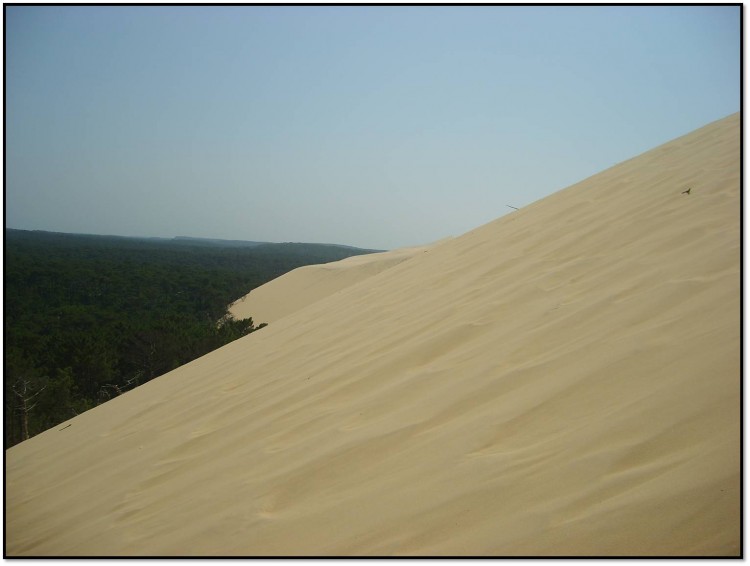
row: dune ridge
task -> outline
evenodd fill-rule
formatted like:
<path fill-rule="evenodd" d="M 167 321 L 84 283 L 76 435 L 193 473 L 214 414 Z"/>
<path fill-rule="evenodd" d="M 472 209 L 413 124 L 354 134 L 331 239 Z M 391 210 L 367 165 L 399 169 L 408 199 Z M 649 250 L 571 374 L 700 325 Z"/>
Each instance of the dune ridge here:
<path fill-rule="evenodd" d="M 737 113 L 624 162 L 499 219 L 292 309 L 267 327 L 134 390 L 6 452 L 6 554 L 11 555 L 459 556 L 464 555 L 533 556 L 738 556 L 740 551 L 740 119 Z"/>

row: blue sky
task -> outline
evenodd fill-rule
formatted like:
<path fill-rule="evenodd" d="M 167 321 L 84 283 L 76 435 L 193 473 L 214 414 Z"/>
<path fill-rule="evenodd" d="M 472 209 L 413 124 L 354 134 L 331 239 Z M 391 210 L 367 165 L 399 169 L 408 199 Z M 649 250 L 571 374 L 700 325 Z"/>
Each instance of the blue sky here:
<path fill-rule="evenodd" d="M 613 7 L 290 7 L 61 7 L 6 6 L 6 226 L 13 228 L 140 236 L 189 236 L 272 241 L 329 242 L 384 249 L 420 244 L 458 235 L 512 211 L 504 205 L 524 206 L 608 167 L 740 109 L 740 8 L 715 6 Z"/>

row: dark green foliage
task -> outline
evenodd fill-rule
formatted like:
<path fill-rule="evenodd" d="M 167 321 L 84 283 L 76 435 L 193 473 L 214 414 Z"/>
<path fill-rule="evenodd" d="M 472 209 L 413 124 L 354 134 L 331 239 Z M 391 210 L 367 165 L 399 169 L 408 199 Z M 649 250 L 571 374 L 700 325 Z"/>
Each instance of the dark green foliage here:
<path fill-rule="evenodd" d="M 27 413 L 29 437 L 262 327 L 254 325 L 252 319 L 235 320 L 227 316 L 227 305 L 256 287 L 299 266 L 333 261 L 372 251 L 340 246 L 312 244 L 266 244 L 185 239 L 167 240 L 93 236 L 5 230 L 4 313 L 4 443 L 6 448 L 24 439 L 23 413 Z M 23 386 L 27 392 L 23 398 L 19 393 Z"/>

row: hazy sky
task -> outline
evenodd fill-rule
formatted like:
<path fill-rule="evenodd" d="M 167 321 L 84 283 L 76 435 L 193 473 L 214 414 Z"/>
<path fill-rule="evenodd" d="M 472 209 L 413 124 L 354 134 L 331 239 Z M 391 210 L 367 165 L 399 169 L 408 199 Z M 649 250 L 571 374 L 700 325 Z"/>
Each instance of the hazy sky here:
<path fill-rule="evenodd" d="M 12 228 L 139 236 L 190 236 L 271 241 L 327 242 L 386 249 L 429 242 L 469 230 L 530 203 L 619 162 L 740 109 L 740 7 L 730 7 L 26 7 L 6 5 L 6 226 Z"/>

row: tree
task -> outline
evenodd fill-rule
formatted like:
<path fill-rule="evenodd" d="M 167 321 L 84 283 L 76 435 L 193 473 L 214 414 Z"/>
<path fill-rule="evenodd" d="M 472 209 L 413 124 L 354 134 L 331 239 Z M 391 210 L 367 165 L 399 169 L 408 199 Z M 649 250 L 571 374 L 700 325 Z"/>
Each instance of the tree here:
<path fill-rule="evenodd" d="M 20 378 L 12 385 L 12 390 L 18 400 L 14 408 L 21 416 L 21 422 L 22 426 L 21 433 L 21 441 L 29 439 L 29 416 L 32 410 L 36 407 L 38 402 L 37 397 L 46 389 L 47 385 L 40 386 L 35 384 L 29 379 Z"/>
<path fill-rule="evenodd" d="M 254 288 L 296 267 L 313 263 L 325 263 L 367 251 L 336 246 L 293 244 L 236 245 L 232 243 L 152 241 L 136 239 L 5 230 L 4 391 L 4 442 L 6 448 L 211 351 L 264 326 L 254 326 L 252 319 L 234 320 L 227 316 L 227 305 Z"/>
<path fill-rule="evenodd" d="M 39 398 L 36 414 L 34 416 L 35 430 L 32 426 L 31 434 L 47 429 L 79 414 L 89 408 L 86 404 L 74 398 L 73 392 L 75 385 L 75 377 L 71 368 L 67 367 L 63 369 L 57 369 L 54 376 L 48 380 L 46 388 Z"/>

